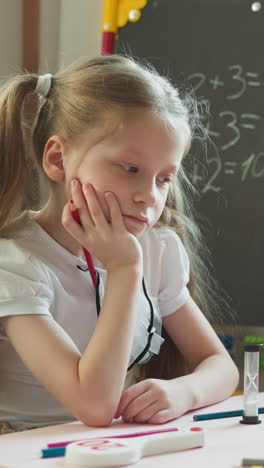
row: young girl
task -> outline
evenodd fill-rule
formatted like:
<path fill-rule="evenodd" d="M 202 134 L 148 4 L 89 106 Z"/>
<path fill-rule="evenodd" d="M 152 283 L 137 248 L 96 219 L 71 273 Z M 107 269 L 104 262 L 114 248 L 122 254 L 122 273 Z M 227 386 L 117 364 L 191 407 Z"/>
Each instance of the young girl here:
<path fill-rule="evenodd" d="M 2 91 L 0 99 L 0 233 L 0 421 L 16 429 L 63 423 L 77 419 L 91 426 L 109 425 L 114 418 L 143 423 L 160 424 L 178 417 L 189 410 L 212 404 L 230 396 L 239 381 L 237 369 L 203 314 L 207 313 L 206 284 L 200 281 L 202 264 L 198 256 L 198 233 L 187 213 L 181 186 L 185 178 L 181 163 L 198 128 L 191 112 L 190 102 L 184 101 L 167 79 L 127 58 L 113 55 L 80 62 L 53 76 L 25 74 L 10 80 Z M 49 184 L 49 196 L 41 210 L 34 211 L 36 171 L 33 160 L 37 162 Z M 188 368 L 188 372 L 177 376 L 177 365 L 167 365 L 174 354 L 148 361 L 166 347 L 170 340 Z M 144 380 L 140 369 L 146 368 Z"/>

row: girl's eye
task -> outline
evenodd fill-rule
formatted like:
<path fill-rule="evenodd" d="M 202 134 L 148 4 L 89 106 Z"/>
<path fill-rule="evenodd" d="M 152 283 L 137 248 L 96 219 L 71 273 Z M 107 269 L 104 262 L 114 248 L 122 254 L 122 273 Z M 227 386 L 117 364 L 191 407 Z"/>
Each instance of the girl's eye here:
<path fill-rule="evenodd" d="M 131 173 L 131 172 L 134 173 L 138 172 L 138 168 L 133 166 L 123 164 L 122 167 L 125 171 Z"/>
<path fill-rule="evenodd" d="M 162 185 L 164 185 L 168 184 L 172 182 L 172 177 L 160 177 L 159 180 Z"/>

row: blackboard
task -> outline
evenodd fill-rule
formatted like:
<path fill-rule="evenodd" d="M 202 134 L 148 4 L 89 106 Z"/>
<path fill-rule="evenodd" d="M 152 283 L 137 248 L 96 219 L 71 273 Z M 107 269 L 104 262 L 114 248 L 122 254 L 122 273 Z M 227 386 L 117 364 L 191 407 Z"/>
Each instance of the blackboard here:
<path fill-rule="evenodd" d="M 128 24 L 120 29 L 116 52 L 125 52 L 151 63 L 162 73 L 167 75 L 176 83 L 188 83 L 194 88 L 196 95 L 210 103 L 209 133 L 215 146 L 210 148 L 207 157 L 201 149 L 189 170 L 190 178 L 200 191 L 201 196 L 195 208 L 202 218 L 207 219 L 209 228 L 205 232 L 206 240 L 211 251 L 217 279 L 232 299 L 232 307 L 237 312 L 241 325 L 264 325 L 264 138 L 264 3 L 245 0 L 149 0 L 138 22 Z"/>

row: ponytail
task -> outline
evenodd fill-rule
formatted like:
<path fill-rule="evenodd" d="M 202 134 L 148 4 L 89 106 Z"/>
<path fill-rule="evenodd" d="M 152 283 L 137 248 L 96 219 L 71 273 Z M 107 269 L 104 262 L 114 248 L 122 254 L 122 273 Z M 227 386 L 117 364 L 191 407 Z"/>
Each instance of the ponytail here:
<path fill-rule="evenodd" d="M 33 174 L 33 160 L 29 157 L 27 145 L 25 144 L 22 113 L 25 97 L 34 91 L 37 83 L 37 75 L 25 74 L 16 77 L 7 82 L 2 89 L 0 93 L 0 230 L 7 226 L 31 203 L 35 193 L 35 184 Z"/>

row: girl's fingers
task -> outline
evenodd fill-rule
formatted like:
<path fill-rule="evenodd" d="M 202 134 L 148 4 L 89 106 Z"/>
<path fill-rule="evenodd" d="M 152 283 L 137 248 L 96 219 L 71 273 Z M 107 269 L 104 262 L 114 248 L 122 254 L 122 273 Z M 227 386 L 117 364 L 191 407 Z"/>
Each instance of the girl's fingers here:
<path fill-rule="evenodd" d="M 100 203 L 98 199 L 95 191 L 91 184 L 83 184 L 83 187 L 82 187 L 84 195 L 89 211 L 91 220 L 95 226 L 99 225 L 104 228 L 108 227 L 108 224 Z"/>
<path fill-rule="evenodd" d="M 165 408 L 161 406 L 161 402 L 159 401 L 155 401 L 141 411 L 140 411 L 130 418 L 134 421 L 138 423 L 147 423 L 153 418 L 160 412 Z"/>
<path fill-rule="evenodd" d="M 117 410 L 115 417 L 117 418 L 124 414 L 128 406 L 134 401 L 141 395 L 148 391 L 148 386 L 146 381 L 142 381 L 126 389 L 123 393 L 120 400 L 118 409 Z"/>
<path fill-rule="evenodd" d="M 119 204 L 116 198 L 113 193 L 109 192 L 105 192 L 105 198 L 107 203 L 109 207 L 110 217 L 111 224 L 114 231 L 120 232 L 121 229 L 125 229 L 124 221 L 122 215 Z"/>
<path fill-rule="evenodd" d="M 94 188 L 91 184 L 84 184 L 81 186 L 80 182 L 75 178 L 71 183 L 72 193 L 72 197 L 74 204 L 78 211 L 84 229 L 88 229 L 95 226 L 100 226 L 103 228 L 109 228 L 109 224 L 106 218 Z M 115 196 L 110 192 L 105 193 L 105 199 L 109 208 L 110 219 L 110 223 L 113 229 L 120 232 L 120 229 L 125 229 L 124 223 L 119 204 Z"/>
<path fill-rule="evenodd" d="M 147 392 L 141 395 L 135 399 L 127 406 L 125 410 L 122 414 L 123 419 L 126 420 L 135 419 L 139 414 L 144 416 L 141 416 L 145 419 L 143 420 L 149 419 L 154 413 L 150 411 L 152 410 L 147 411 L 147 409 L 155 405 L 154 407 L 158 406 L 158 408 L 155 412 L 161 409 L 160 402 L 158 399 L 154 398 L 150 391 L 147 391 Z"/>
<path fill-rule="evenodd" d="M 71 203 L 70 201 L 64 206 L 62 214 L 62 223 L 66 230 L 75 238 L 76 238 L 80 243 L 83 236 L 83 230 L 80 224 L 75 221 L 72 214 Z"/>
<path fill-rule="evenodd" d="M 91 217 L 89 211 L 85 197 L 83 193 L 81 184 L 80 183 L 77 179 L 74 179 L 71 183 L 71 188 L 72 198 L 74 206 L 78 211 L 79 218 L 82 225 L 85 223 L 86 227 L 89 226 L 93 225 L 93 222 Z"/>
<path fill-rule="evenodd" d="M 109 220 L 104 211 L 101 203 L 93 186 L 86 183 L 82 185 L 79 180 L 75 179 L 71 183 L 71 193 L 74 207 L 78 210 L 75 214 L 71 213 L 76 223 L 81 224 L 83 231 L 83 236 L 91 234 L 95 231 L 101 232 L 104 238 L 109 235 L 111 231 L 116 234 L 121 232 L 125 232 L 126 230 L 124 222 L 118 201 L 114 194 L 110 192 L 105 193 L 105 198 L 109 211 Z M 65 226 L 69 224 L 66 217 L 65 219 Z M 71 230 L 71 232 L 75 238 L 77 236 Z M 81 238 L 85 241 L 84 237 Z M 79 236 L 78 239 L 80 241 Z"/>
<path fill-rule="evenodd" d="M 164 409 L 159 411 L 146 421 L 149 424 L 163 424 L 175 418 L 180 416 L 180 414 L 178 414 L 174 411 L 171 409 Z"/>

